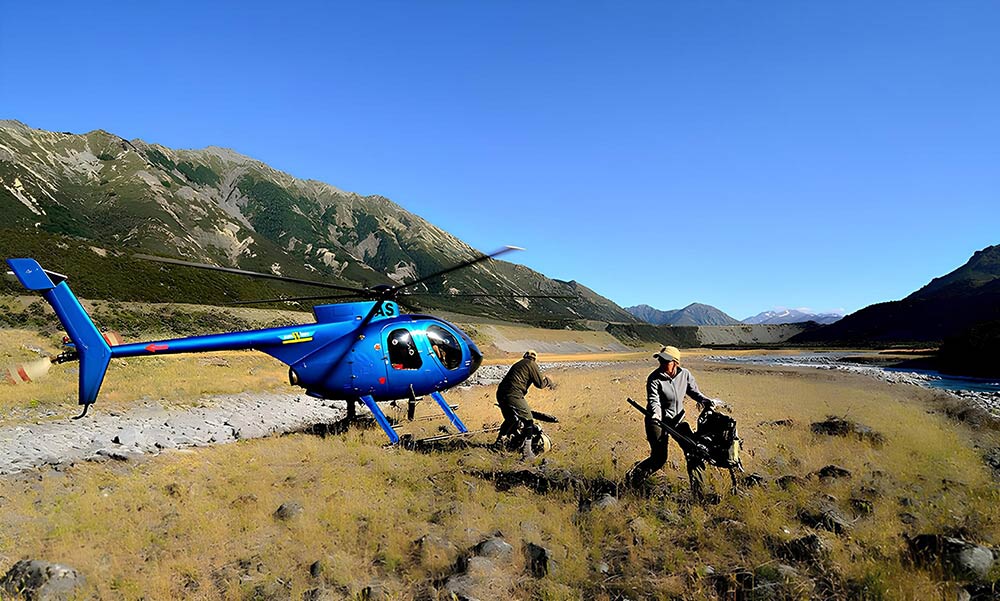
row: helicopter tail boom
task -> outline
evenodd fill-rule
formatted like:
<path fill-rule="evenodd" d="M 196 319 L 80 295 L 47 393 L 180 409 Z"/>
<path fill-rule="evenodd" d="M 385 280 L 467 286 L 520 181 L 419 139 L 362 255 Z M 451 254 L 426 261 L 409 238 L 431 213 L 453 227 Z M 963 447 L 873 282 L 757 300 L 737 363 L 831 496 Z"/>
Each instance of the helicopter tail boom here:
<path fill-rule="evenodd" d="M 44 270 L 34 259 L 26 258 L 7 259 L 7 263 L 21 284 L 27 289 L 40 292 L 45 299 L 53 308 L 75 346 L 80 359 L 79 382 L 79 405 L 89 405 L 95 402 L 104 379 L 111 357 L 111 348 L 64 280 L 65 276 Z"/>

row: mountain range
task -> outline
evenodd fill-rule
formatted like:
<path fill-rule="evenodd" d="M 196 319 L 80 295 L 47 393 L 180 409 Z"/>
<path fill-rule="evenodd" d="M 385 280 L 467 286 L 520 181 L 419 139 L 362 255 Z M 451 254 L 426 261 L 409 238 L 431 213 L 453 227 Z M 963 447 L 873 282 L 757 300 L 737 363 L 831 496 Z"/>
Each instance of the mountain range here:
<path fill-rule="evenodd" d="M 742 323 L 751 324 L 777 324 L 802 323 L 811 321 L 820 324 L 828 324 L 833 323 L 843 318 L 843 314 L 839 313 L 815 313 L 807 310 L 797 309 L 776 309 L 774 310 L 766 311 L 742 320 Z"/>
<path fill-rule="evenodd" d="M 352 286 L 405 283 L 481 255 L 464 242 L 382 196 L 363 196 L 317 181 L 299 179 L 232 150 L 213 146 L 198 150 L 177 150 L 139 140 L 128 140 L 100 129 L 83 134 L 37 130 L 17 121 L 0 121 L 0 207 L 5 215 L 1 228 L 65 236 L 90 242 L 98 255 L 119 257 L 138 252 Z M 490 261 L 448 274 L 416 288 L 414 292 L 431 293 L 410 302 L 422 307 L 540 323 L 561 323 L 584 319 L 621 322 L 635 321 L 629 313 L 577 282 L 553 280 L 526 267 L 502 261 Z M 127 296 L 143 296 L 148 290 L 118 287 Z M 72 272 L 73 265 L 61 266 L 55 254 L 53 268 Z M 25 252 L 16 248 L 2 248 L 7 257 Z M 530 298 L 534 295 L 559 296 L 567 298 Z"/>
<path fill-rule="evenodd" d="M 797 309 L 786 309 L 763 312 L 755 316 L 739 321 L 711 305 L 693 303 L 681 309 L 664 311 L 644 304 L 625 308 L 626 310 L 640 321 L 655 325 L 694 326 L 753 324 L 779 325 L 784 324 L 814 322 L 820 324 L 832 323 L 842 318 L 842 315 L 834 313 L 819 314 Z"/>
<path fill-rule="evenodd" d="M 641 321 L 655 325 L 686 326 L 711 325 L 733 325 L 741 323 L 717 308 L 705 304 L 693 303 L 681 309 L 664 311 L 642 304 L 624 309 Z"/>
<path fill-rule="evenodd" d="M 795 336 L 793 342 L 831 344 L 894 343 L 914 342 L 935 344 L 957 336 L 964 336 L 972 328 L 1000 320 L 1000 245 L 987 247 L 974 253 L 967 263 L 944 276 L 936 278 L 904 299 L 872 305 L 847 316 L 835 323 Z"/>

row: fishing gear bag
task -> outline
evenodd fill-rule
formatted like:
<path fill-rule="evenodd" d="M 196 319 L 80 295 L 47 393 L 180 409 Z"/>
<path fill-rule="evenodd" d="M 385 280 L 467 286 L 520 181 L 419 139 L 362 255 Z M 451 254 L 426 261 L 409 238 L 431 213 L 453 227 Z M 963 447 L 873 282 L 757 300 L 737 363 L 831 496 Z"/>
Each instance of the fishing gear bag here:
<path fill-rule="evenodd" d="M 710 407 L 706 407 L 699 416 L 697 422 L 697 429 L 694 435 L 694 439 L 708 450 L 709 457 L 708 462 L 717 467 L 743 470 L 740 458 L 741 440 L 738 435 L 736 421 L 732 417 L 715 411 Z"/>

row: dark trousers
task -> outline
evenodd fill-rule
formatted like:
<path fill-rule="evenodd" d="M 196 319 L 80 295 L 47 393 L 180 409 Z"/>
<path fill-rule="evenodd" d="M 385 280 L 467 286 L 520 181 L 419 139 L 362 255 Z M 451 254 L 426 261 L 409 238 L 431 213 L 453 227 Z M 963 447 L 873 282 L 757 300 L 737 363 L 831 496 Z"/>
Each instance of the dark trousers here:
<path fill-rule="evenodd" d="M 508 440 L 510 448 L 519 447 L 525 438 L 533 432 L 534 426 L 530 407 L 523 397 L 510 397 L 498 395 L 497 400 L 504 420 L 501 425 L 498 433 L 497 442 Z"/>
<path fill-rule="evenodd" d="M 641 485 L 650 475 L 664 466 L 668 457 L 669 441 L 672 436 L 651 420 L 647 418 L 645 422 L 646 437 L 650 447 L 650 457 L 638 463 L 630 469 L 626 477 L 630 484 Z M 704 490 L 705 464 L 701 458 L 685 454 L 687 468 L 692 495 L 697 498 L 702 497 Z M 690 426 L 685 422 L 681 422 L 672 427 L 685 436 L 690 436 L 692 432 Z M 684 445 L 678 440 L 677 442 L 683 449 Z"/>

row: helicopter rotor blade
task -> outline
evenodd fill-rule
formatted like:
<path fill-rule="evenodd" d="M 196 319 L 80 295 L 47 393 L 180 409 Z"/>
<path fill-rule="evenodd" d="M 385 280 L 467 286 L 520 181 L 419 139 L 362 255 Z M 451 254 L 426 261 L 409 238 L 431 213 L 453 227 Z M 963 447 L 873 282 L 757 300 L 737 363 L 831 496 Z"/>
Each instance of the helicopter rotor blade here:
<path fill-rule="evenodd" d="M 547 299 L 579 299 L 579 296 L 567 295 L 541 295 L 519 294 L 502 294 L 480 293 L 457 293 L 453 294 L 447 293 L 404 293 L 399 295 L 401 297 L 434 296 L 432 297 L 457 298 L 469 297 L 474 298 L 478 297 L 501 298 L 524 298 Z"/>
<path fill-rule="evenodd" d="M 366 288 L 344 286 L 316 281 L 238 269 L 174 259 L 143 254 L 134 254 L 133 257 L 144 260 L 168 264 L 240 275 L 259 278 L 320 287 L 351 292 L 370 298 L 374 295 L 372 291 Z"/>
<path fill-rule="evenodd" d="M 443 270 L 424 276 L 414 281 L 389 289 L 394 293 L 407 288 L 411 287 L 452 272 L 496 257 L 509 252 L 524 250 L 523 248 L 512 246 L 507 246 L 488 254 L 485 254 L 452 266 Z"/>
<path fill-rule="evenodd" d="M 244 305 L 257 304 L 274 303 L 294 301 L 315 300 L 328 300 L 350 298 L 356 298 L 363 295 L 355 293 L 349 294 L 333 295 L 321 295 L 294 297 L 284 297 L 268 299 L 247 300 L 233 301 L 225 304 L 230 305 Z"/>

